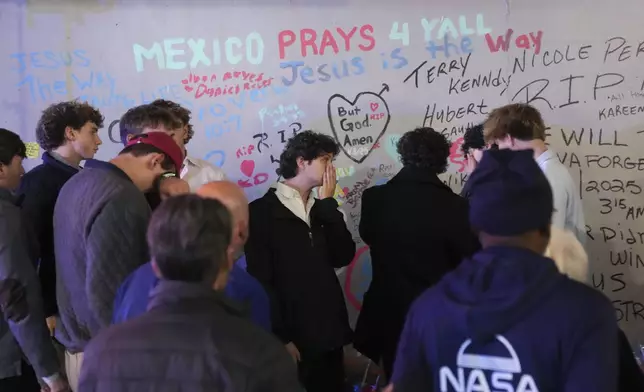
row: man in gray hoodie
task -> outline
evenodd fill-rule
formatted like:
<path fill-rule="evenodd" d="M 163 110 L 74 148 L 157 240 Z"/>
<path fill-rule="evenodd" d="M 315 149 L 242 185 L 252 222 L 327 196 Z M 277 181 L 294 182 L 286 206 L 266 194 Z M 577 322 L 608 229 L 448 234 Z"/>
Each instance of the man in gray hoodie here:
<path fill-rule="evenodd" d="M 40 392 L 39 380 L 48 386 L 52 392 L 67 391 L 67 384 L 61 376 L 59 362 L 46 325 L 38 279 L 35 271 L 33 255 L 29 254 L 30 247 L 28 241 L 27 232 L 22 221 L 20 208 L 12 193 L 19 185 L 21 176 L 25 173 L 22 162 L 26 155 L 26 147 L 18 135 L 5 129 L 0 129 L 0 316 L 0 391 Z M 25 362 L 25 356 L 29 363 Z"/>

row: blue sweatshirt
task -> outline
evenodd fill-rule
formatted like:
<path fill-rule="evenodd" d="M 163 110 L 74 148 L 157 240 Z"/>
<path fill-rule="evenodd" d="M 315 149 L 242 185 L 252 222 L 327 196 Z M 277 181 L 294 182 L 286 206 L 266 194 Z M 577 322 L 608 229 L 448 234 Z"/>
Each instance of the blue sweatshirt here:
<path fill-rule="evenodd" d="M 611 392 L 617 390 L 617 323 L 612 305 L 604 295 L 559 273 L 553 261 L 526 249 L 507 247 L 492 247 L 480 251 L 449 274 L 438 284 L 420 296 L 409 311 L 405 327 L 400 339 L 392 381 L 396 391 L 406 392 L 449 391 L 472 391 Z"/>
<path fill-rule="evenodd" d="M 269 303 L 268 297 L 260 283 L 245 271 L 245 258 L 243 257 L 235 262 L 229 276 L 227 285 L 224 292 L 227 297 L 250 307 L 251 320 L 257 325 L 270 332 L 271 326 Z M 157 284 L 159 280 L 154 273 L 151 263 L 147 263 L 136 270 L 127 278 L 118 290 L 114 304 L 113 324 L 121 323 L 136 317 L 146 312 L 148 303 L 149 293 Z"/>

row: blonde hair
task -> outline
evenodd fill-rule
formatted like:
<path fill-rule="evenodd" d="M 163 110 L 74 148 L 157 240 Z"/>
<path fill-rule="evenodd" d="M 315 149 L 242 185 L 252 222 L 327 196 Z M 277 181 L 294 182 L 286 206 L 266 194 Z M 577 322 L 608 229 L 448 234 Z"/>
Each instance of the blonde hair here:
<path fill-rule="evenodd" d="M 503 106 L 492 110 L 484 123 L 484 138 L 486 143 L 492 143 L 498 140 L 502 140 L 509 136 L 515 139 L 526 141 L 531 141 L 536 139 L 545 140 L 546 136 L 546 127 L 540 112 L 535 108 L 527 104 L 516 103 Z"/>
<path fill-rule="evenodd" d="M 545 253 L 545 256 L 553 259 L 559 270 L 563 274 L 567 275 L 572 279 L 583 283 L 587 283 L 588 277 L 588 257 L 582 245 L 572 232 L 551 226 L 551 236 L 549 245 Z"/>

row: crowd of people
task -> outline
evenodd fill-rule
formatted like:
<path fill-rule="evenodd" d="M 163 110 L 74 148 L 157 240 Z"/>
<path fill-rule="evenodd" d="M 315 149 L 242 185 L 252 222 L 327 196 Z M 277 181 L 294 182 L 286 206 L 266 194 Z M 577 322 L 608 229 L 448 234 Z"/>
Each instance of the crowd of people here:
<path fill-rule="evenodd" d="M 403 168 L 388 182 L 363 191 L 359 235 L 370 248 L 373 274 L 354 332 L 350 326 L 344 295 L 335 271 L 351 263 L 357 249 L 335 197 L 337 144 L 330 136 L 307 130 L 289 138 L 279 160 L 280 180 L 260 198 L 249 203 L 243 191 L 217 167 L 189 155 L 187 146 L 194 134 L 189 110 L 171 101 L 159 100 L 129 109 L 119 121 L 122 151 L 109 161 L 96 160 L 104 118 L 98 109 L 77 101 L 59 102 L 45 109 L 36 127 L 36 138 L 43 151 L 42 164 L 24 174 L 25 144 L 16 133 L 0 128 L 0 338 L 0 392 L 217 391 L 346 391 L 345 350 L 350 345 L 381 367 L 390 391 L 535 391 L 600 392 L 644 390 L 644 381 L 625 336 L 619 329 L 611 303 L 602 293 L 586 285 L 589 262 L 584 250 L 584 213 L 572 176 L 545 143 L 546 128 L 538 110 L 526 104 L 512 104 L 493 110 L 483 123 L 467 130 L 462 147 L 470 174 L 461 195 L 456 194 L 437 177 L 447 169 L 451 143 L 433 128 L 418 128 L 405 133 L 396 145 Z"/>

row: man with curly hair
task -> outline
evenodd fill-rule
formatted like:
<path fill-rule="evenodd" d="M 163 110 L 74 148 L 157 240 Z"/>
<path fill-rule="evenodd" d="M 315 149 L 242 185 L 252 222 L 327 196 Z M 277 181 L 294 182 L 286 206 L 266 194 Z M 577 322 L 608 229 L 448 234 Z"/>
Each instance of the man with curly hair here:
<path fill-rule="evenodd" d="M 474 170 L 478 162 L 479 162 L 486 147 L 483 132 L 483 124 L 477 124 L 467 129 L 463 137 L 463 142 L 461 145 L 461 150 L 466 160 L 467 165 L 466 169 L 469 174 Z"/>
<path fill-rule="evenodd" d="M 42 289 L 43 301 L 48 324 L 52 332 L 55 325 L 55 317 L 57 313 L 56 294 L 56 283 L 53 226 L 54 207 L 59 193 L 64 184 L 81 169 L 80 163 L 84 160 L 93 158 L 102 143 L 97 131 L 103 127 L 104 118 L 100 111 L 87 103 L 74 100 L 52 104 L 43 111 L 36 127 L 36 137 L 39 144 L 44 151 L 42 158 L 43 163 L 31 170 L 22 177 L 19 193 L 23 199 L 22 208 L 31 225 L 38 243 L 38 273 Z"/>
<path fill-rule="evenodd" d="M 298 365 L 300 379 L 307 392 L 344 391 L 343 347 L 351 341 L 351 333 L 344 296 L 334 269 L 349 265 L 355 254 L 355 244 L 334 198 L 336 183 L 335 170 L 332 161 L 340 149 L 332 137 L 310 131 L 304 131 L 289 139 L 280 157 L 279 173 L 284 179 L 262 197 L 250 203 L 249 238 L 245 248 L 248 272 L 264 285 L 271 301 L 271 318 L 274 332 L 282 341 Z M 312 190 L 318 187 L 319 200 L 313 197 Z"/>
<path fill-rule="evenodd" d="M 398 142 L 397 148 L 403 167 L 388 183 L 366 189 L 362 195 L 361 220 L 359 226 L 360 236 L 370 248 L 373 274 L 370 286 L 364 297 L 361 312 L 357 322 L 354 343 L 355 348 L 376 362 L 382 361 L 387 376 L 391 375 L 398 339 L 403 327 L 407 310 L 416 297 L 439 281 L 445 273 L 456 267 L 462 259 L 475 251 L 477 243 L 468 223 L 468 210 L 467 201 L 455 193 L 437 176 L 447 170 L 450 144 L 446 137 L 431 128 L 418 128 L 404 134 Z"/>

